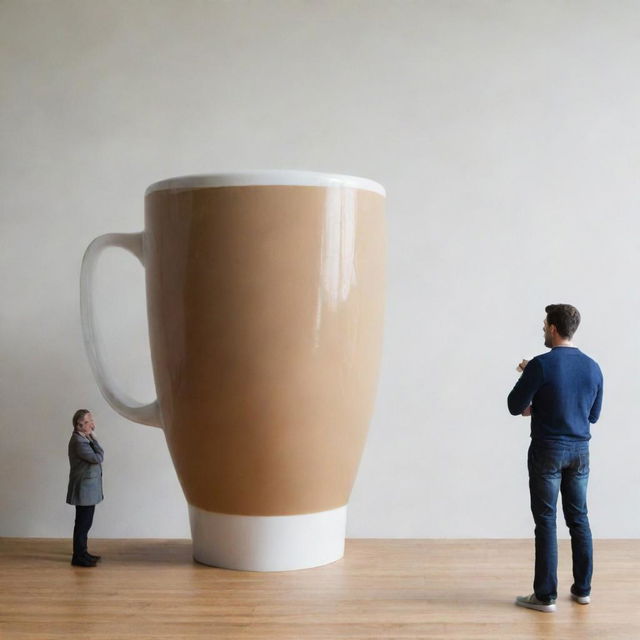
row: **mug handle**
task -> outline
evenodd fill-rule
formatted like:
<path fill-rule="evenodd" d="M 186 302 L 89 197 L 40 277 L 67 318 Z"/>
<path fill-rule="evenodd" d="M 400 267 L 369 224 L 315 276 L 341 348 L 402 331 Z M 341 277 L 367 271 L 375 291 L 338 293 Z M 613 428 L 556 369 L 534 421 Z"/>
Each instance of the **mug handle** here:
<path fill-rule="evenodd" d="M 86 249 L 82 262 L 80 278 L 80 303 L 81 319 L 85 348 L 95 379 L 102 394 L 111 407 L 122 416 L 134 422 L 151 426 L 161 426 L 161 416 L 157 399 L 149 404 L 143 405 L 132 399 L 119 388 L 104 366 L 103 349 L 101 337 L 96 328 L 94 311 L 93 286 L 96 263 L 103 250 L 108 247 L 121 247 L 136 256 L 144 267 L 143 244 L 143 232 L 138 233 L 115 233 L 102 235 L 94 239 Z"/>

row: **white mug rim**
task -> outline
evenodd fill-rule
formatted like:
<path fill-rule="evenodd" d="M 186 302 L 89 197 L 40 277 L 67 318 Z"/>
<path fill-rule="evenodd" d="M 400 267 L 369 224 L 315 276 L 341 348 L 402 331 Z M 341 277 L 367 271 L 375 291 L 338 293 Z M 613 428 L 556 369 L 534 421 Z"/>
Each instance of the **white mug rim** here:
<path fill-rule="evenodd" d="M 349 175 L 298 170 L 259 170 L 255 171 L 246 171 L 187 175 L 165 179 L 152 184 L 145 190 L 145 197 L 153 192 L 163 190 L 176 190 L 198 188 L 227 187 L 238 186 L 298 186 L 321 187 L 344 187 L 371 191 L 386 197 L 385 188 L 380 184 L 370 179 Z"/>

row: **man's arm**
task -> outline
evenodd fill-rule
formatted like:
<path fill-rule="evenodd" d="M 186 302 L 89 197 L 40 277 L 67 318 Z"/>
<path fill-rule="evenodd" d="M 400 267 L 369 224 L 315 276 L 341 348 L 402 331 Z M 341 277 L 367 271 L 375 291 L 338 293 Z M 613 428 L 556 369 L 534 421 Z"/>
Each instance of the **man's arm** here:
<path fill-rule="evenodd" d="M 93 450 L 104 458 L 104 451 L 99 443 L 93 434 L 91 434 L 90 437 L 90 445 Z"/>
<path fill-rule="evenodd" d="M 99 464 L 103 462 L 104 454 L 93 449 L 88 441 L 74 438 L 74 452 L 77 457 L 91 464 Z"/>
<path fill-rule="evenodd" d="M 596 396 L 589 415 L 589 423 L 596 423 L 600 416 L 603 394 L 603 383 L 602 379 L 601 379 Z"/>
<path fill-rule="evenodd" d="M 543 383 L 543 376 L 542 367 L 538 361 L 534 359 L 527 364 L 521 376 L 508 397 L 507 401 L 509 410 L 512 415 L 518 415 L 523 413 L 531 404 L 533 398 Z"/>

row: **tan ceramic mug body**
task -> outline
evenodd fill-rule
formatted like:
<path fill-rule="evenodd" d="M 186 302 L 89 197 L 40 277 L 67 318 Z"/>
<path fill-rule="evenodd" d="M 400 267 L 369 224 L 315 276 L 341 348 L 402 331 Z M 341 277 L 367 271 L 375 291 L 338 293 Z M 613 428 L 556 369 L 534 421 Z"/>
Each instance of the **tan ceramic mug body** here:
<path fill-rule="evenodd" d="M 86 349 L 100 390 L 115 410 L 131 420 L 162 427 L 189 507 L 195 560 L 228 568 L 270 571 L 319 566 L 343 556 L 347 505 L 366 437 L 376 390 L 383 329 L 385 278 L 384 188 L 372 181 L 348 176 L 292 171 L 267 171 L 174 178 L 151 185 L 145 195 L 145 230 L 138 234 L 109 234 L 95 239 L 84 256 L 81 280 L 81 306 Z M 91 283 L 98 255 L 106 246 L 120 246 L 133 252 L 144 264 L 150 341 L 157 401 L 144 407 L 122 394 L 104 368 L 93 318 Z"/>

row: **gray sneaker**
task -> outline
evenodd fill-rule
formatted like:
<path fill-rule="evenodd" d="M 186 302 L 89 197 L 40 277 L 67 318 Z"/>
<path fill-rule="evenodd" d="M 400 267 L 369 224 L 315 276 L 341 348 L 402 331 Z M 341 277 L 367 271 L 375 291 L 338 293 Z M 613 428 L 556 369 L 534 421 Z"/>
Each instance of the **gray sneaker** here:
<path fill-rule="evenodd" d="M 590 596 L 579 596 L 573 593 L 571 593 L 571 599 L 577 603 L 585 605 L 590 604 Z"/>
<path fill-rule="evenodd" d="M 534 594 L 527 596 L 519 596 L 516 598 L 515 605 L 543 612 L 555 612 L 556 608 L 555 599 L 548 602 L 544 602 L 538 599 Z"/>

